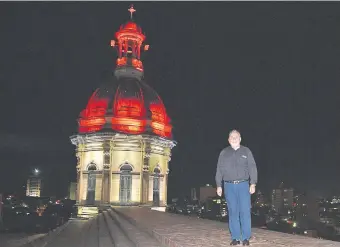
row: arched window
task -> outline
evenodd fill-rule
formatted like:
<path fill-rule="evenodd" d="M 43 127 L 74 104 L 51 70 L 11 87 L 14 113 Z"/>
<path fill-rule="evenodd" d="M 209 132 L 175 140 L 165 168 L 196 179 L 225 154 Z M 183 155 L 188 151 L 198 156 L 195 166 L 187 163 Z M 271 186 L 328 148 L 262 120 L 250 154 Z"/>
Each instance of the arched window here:
<path fill-rule="evenodd" d="M 94 205 L 95 203 L 95 198 L 96 180 L 96 174 L 94 171 L 98 170 L 97 169 L 96 163 L 92 162 L 88 165 L 87 170 L 88 170 L 87 185 L 87 191 L 86 204 L 90 205 Z"/>
<path fill-rule="evenodd" d="M 132 172 L 132 168 L 131 165 L 127 164 L 124 164 L 120 169 L 121 172 Z"/>
<path fill-rule="evenodd" d="M 87 170 L 89 171 L 93 171 L 97 170 L 97 168 L 95 164 L 94 163 L 90 163 L 88 166 Z"/>
<path fill-rule="evenodd" d="M 159 175 L 161 172 L 159 167 L 157 167 L 154 169 L 154 173 L 157 175 Z"/>
<path fill-rule="evenodd" d="M 130 164 L 126 163 L 122 165 L 120 169 L 121 172 L 120 177 L 120 204 L 123 205 L 128 205 L 131 201 L 132 180 L 132 176 L 131 171 L 132 173 L 132 167 Z"/>

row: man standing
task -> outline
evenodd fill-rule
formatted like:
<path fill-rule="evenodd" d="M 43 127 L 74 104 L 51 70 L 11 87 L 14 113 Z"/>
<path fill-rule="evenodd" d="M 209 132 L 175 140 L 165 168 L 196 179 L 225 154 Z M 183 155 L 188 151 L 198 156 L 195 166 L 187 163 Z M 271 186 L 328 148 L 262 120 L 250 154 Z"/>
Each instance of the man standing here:
<path fill-rule="evenodd" d="M 255 193 L 255 189 L 257 181 L 257 168 L 254 158 L 250 149 L 244 146 L 240 145 L 241 141 L 241 137 L 240 132 L 236 130 L 232 130 L 229 134 L 229 140 L 230 145 L 222 150 L 219 156 L 216 172 L 217 195 L 222 196 L 222 179 L 224 182 L 224 192 L 228 208 L 229 222 L 229 227 L 231 234 L 232 241 L 231 241 L 230 245 L 238 245 L 242 239 L 243 246 L 249 245 L 249 240 L 251 236 L 251 194 Z"/>

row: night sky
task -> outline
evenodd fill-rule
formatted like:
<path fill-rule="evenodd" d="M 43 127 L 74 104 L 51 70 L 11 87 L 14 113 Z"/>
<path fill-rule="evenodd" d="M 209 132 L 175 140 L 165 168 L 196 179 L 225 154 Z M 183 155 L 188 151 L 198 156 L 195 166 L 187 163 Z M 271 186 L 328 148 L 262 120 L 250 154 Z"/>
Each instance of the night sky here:
<path fill-rule="evenodd" d="M 180 186 L 187 188 L 208 183 L 214 184 L 215 169 L 219 153 L 227 144 L 228 132 L 233 128 L 239 129 L 243 135 L 242 143 L 253 151 L 259 170 L 259 189 L 267 191 L 278 185 L 280 181 L 299 189 L 338 193 L 340 167 L 340 115 L 339 111 L 340 73 L 340 4 L 335 2 L 327 3 L 263 3 L 229 2 L 147 3 L 137 2 L 135 19 L 146 34 L 150 50 L 143 56 L 146 82 L 156 90 L 163 99 L 174 126 L 174 138 L 179 144 L 173 151 L 169 184 L 170 195 L 175 195 Z M 66 195 L 69 182 L 76 179 L 74 147 L 68 138 L 77 131 L 76 119 L 94 90 L 110 77 L 115 66 L 116 55 L 110 46 L 110 41 L 121 24 L 129 20 L 128 2 L 76 3 L 38 3 L 1 2 L 0 7 L 0 101 L 1 116 L 0 145 L 0 191 L 17 192 L 21 190 L 30 171 L 37 167 L 41 170 L 46 182 L 46 194 L 59 196 Z"/>

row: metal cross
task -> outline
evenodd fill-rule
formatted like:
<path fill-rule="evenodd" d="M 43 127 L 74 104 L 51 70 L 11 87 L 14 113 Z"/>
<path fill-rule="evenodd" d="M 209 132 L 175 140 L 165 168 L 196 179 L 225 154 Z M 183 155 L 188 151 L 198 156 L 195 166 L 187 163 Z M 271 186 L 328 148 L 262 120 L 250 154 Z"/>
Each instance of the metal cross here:
<path fill-rule="evenodd" d="M 137 11 L 133 8 L 133 5 L 131 5 L 131 7 L 127 10 L 130 12 L 130 16 L 131 20 L 133 17 L 133 13 Z"/>

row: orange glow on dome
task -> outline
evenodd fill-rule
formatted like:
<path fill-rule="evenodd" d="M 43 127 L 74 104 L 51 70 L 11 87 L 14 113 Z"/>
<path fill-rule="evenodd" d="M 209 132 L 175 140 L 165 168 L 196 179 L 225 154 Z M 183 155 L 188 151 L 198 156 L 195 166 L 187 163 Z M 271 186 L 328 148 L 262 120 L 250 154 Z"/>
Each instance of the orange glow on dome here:
<path fill-rule="evenodd" d="M 93 94 L 88 103 L 86 108 L 81 112 L 79 122 L 79 131 L 82 132 L 90 132 L 97 131 L 101 130 L 103 126 L 105 123 L 105 116 L 108 105 L 108 100 L 104 98 L 98 98 L 97 95 L 98 90 L 96 90 Z"/>
<path fill-rule="evenodd" d="M 172 126 L 169 124 L 170 120 L 167 115 L 163 104 L 150 104 L 150 110 L 152 114 L 151 119 L 152 120 L 151 125 L 153 132 L 158 135 L 165 137 L 171 137 Z"/>
<path fill-rule="evenodd" d="M 131 134 L 140 134 L 144 132 L 145 130 L 146 122 L 145 120 L 141 120 L 130 118 L 112 118 L 112 128 L 115 130 L 126 133 Z"/>
<path fill-rule="evenodd" d="M 117 66 L 123 66 L 127 65 L 127 58 L 125 57 L 121 58 L 118 58 L 117 61 Z"/>
<path fill-rule="evenodd" d="M 143 63 L 139 60 L 135 58 L 131 59 L 131 66 L 135 67 L 137 69 L 142 71 L 143 69 Z M 125 57 L 121 57 L 123 58 L 118 58 L 117 61 L 117 66 L 124 66 L 128 65 L 128 59 Z"/>
<path fill-rule="evenodd" d="M 163 105 L 164 104 L 150 104 L 150 110 L 152 114 L 152 121 L 160 122 L 164 123 L 168 121 L 165 109 Z"/>
<path fill-rule="evenodd" d="M 113 111 L 115 116 L 112 120 L 112 129 L 119 131 L 126 133 L 135 134 L 140 134 L 144 132 L 146 124 L 146 121 L 142 119 L 145 115 L 144 102 L 138 99 L 124 98 L 119 98 L 115 103 Z"/>
<path fill-rule="evenodd" d="M 141 61 L 137 59 L 132 59 L 132 66 L 136 68 L 136 69 L 143 70 L 143 65 Z"/>
<path fill-rule="evenodd" d="M 114 109 L 114 115 L 117 117 L 142 117 L 145 115 L 145 111 L 143 103 L 141 100 L 137 99 L 121 98 L 115 102 Z"/>
<path fill-rule="evenodd" d="M 138 28 L 137 24 L 133 22 L 129 21 L 131 22 L 126 23 L 123 28 L 123 30 L 126 29 L 135 31 L 139 31 Z"/>
<path fill-rule="evenodd" d="M 151 125 L 154 133 L 157 135 L 164 137 L 166 137 L 170 138 L 171 136 L 172 127 L 171 125 L 167 125 L 160 123 L 156 122 L 152 122 Z"/>
<path fill-rule="evenodd" d="M 82 133 L 88 133 L 100 131 L 102 128 L 103 127 L 98 126 L 82 127 L 80 125 L 79 130 L 79 132 Z"/>
<path fill-rule="evenodd" d="M 90 99 L 87 105 L 86 109 L 81 112 L 81 117 L 86 118 L 88 118 L 96 116 L 104 116 L 106 112 L 106 110 L 108 106 L 108 99 L 102 98 L 97 98 L 98 88 L 93 94 Z"/>
<path fill-rule="evenodd" d="M 100 126 L 105 124 L 105 118 L 103 117 L 95 117 L 97 118 L 85 119 L 80 119 L 80 125 L 83 126 Z"/>
<path fill-rule="evenodd" d="M 105 123 L 105 118 L 103 117 L 95 117 L 97 118 L 85 119 L 80 119 L 79 122 L 79 132 L 84 133 L 89 132 L 93 132 L 101 130 L 102 128 Z"/>

